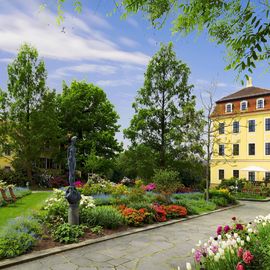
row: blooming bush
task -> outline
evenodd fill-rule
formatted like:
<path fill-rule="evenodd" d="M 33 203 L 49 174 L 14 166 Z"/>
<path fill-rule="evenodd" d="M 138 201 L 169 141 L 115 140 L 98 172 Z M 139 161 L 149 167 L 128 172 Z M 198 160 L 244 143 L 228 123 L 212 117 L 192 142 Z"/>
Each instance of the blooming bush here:
<path fill-rule="evenodd" d="M 215 237 L 210 237 L 208 241 L 204 243 L 200 241 L 192 251 L 194 255 L 195 269 L 208 269 L 206 270 L 219 269 L 223 270 L 231 269 L 240 270 L 263 269 L 270 269 L 270 215 L 266 216 L 262 216 L 256 217 L 254 221 L 247 224 L 240 223 L 235 217 L 232 218 L 233 222 L 233 225 L 218 226 Z"/>
<path fill-rule="evenodd" d="M 155 212 L 155 217 L 158 222 L 163 222 L 167 220 L 167 214 L 165 208 L 165 206 L 157 204 L 154 204 L 152 207 Z"/>
<path fill-rule="evenodd" d="M 129 208 L 123 205 L 124 206 L 120 206 L 119 208 L 122 214 L 125 218 L 128 224 L 132 226 L 140 226 L 144 223 L 149 223 L 145 220 L 147 220 L 149 216 L 151 216 L 153 215 L 144 208 L 142 208 L 138 210 L 131 208 Z"/>
<path fill-rule="evenodd" d="M 156 184 L 154 183 L 149 183 L 149 184 L 143 187 L 145 191 L 152 191 L 156 189 Z"/>
<path fill-rule="evenodd" d="M 69 183 L 66 176 L 54 176 L 56 177 L 51 177 L 49 181 L 49 186 L 54 188 L 58 188 L 68 186 L 69 184 Z"/>
<path fill-rule="evenodd" d="M 167 218 L 176 218 L 183 217 L 187 215 L 187 209 L 185 207 L 177 205 L 167 205 L 169 206 L 165 206 L 165 209 Z"/>

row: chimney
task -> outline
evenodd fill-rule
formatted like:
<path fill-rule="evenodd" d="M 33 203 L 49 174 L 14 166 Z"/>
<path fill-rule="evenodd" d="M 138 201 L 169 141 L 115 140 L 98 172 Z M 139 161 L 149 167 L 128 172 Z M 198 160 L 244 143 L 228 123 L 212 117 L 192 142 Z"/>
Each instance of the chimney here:
<path fill-rule="evenodd" d="M 246 83 L 246 87 L 252 87 L 253 86 L 252 82 L 252 78 L 250 77 L 248 77 L 248 79 Z"/>

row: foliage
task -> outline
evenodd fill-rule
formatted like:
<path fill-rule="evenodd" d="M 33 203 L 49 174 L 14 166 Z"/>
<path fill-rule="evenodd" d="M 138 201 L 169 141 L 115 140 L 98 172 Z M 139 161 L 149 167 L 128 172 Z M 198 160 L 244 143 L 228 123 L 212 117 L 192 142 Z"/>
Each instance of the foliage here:
<path fill-rule="evenodd" d="M 259 200 L 263 200 L 267 198 L 268 197 L 257 194 L 251 193 L 245 193 L 239 192 L 233 195 L 236 197 L 234 198 L 239 199 L 246 199 Z"/>
<path fill-rule="evenodd" d="M 229 204 L 236 204 L 236 200 L 234 196 L 226 189 L 211 189 L 209 192 L 209 197 L 210 199 L 219 198 L 223 198 L 227 200 Z"/>
<path fill-rule="evenodd" d="M 194 31 L 202 32 L 206 30 L 211 40 L 213 40 L 218 44 L 224 44 L 228 50 L 228 54 L 229 65 L 225 68 L 238 70 L 238 72 L 247 71 L 251 73 L 256 67 L 256 62 L 269 59 L 268 43 L 269 29 L 269 16 L 270 6 L 268 1 L 256 2 L 258 1 L 249 1 L 247 2 L 238 0 L 220 1 L 203 1 L 197 0 L 185 2 L 181 1 L 169 0 L 149 1 L 145 0 L 139 1 L 125 0 L 120 0 L 117 2 L 121 3 L 128 13 L 136 13 L 140 11 L 144 12 L 154 26 L 162 26 L 167 18 L 175 18 L 175 16 L 168 16 L 172 13 L 178 13 L 176 18 L 173 22 L 174 26 L 171 30 L 175 33 L 186 35 Z"/>
<path fill-rule="evenodd" d="M 125 136 L 132 141 L 132 145 L 143 144 L 149 147 L 154 151 L 158 153 L 158 165 L 163 168 L 167 166 L 167 160 L 169 156 L 178 159 L 183 158 L 186 153 L 197 153 L 201 152 L 200 143 L 200 136 L 202 128 L 202 112 L 195 111 L 195 97 L 191 93 L 192 85 L 188 85 L 188 78 L 190 71 L 186 64 L 177 59 L 174 51 L 172 43 L 166 45 L 162 45 L 159 51 L 153 56 L 148 65 L 145 75 L 144 86 L 139 90 L 133 105 L 135 112 L 130 124 L 129 128 L 124 130 Z"/>
<path fill-rule="evenodd" d="M 172 170 L 164 169 L 159 169 L 161 170 L 156 170 L 152 180 L 156 185 L 156 187 L 157 191 L 167 193 L 172 193 L 178 191 L 176 190 L 182 186 L 182 185 L 177 172 Z"/>
<path fill-rule="evenodd" d="M 26 252 L 32 248 L 36 242 L 37 238 L 41 235 L 42 231 L 41 226 L 33 217 L 19 217 L 15 219 L 10 221 L 1 233 L 0 236 L 0 259 L 14 257 L 22 254 Z"/>
<path fill-rule="evenodd" d="M 220 184 L 219 183 L 218 189 L 229 189 L 230 191 L 239 191 L 241 192 L 244 185 L 246 181 L 246 179 L 240 179 L 232 178 L 230 179 L 223 179 Z M 237 190 L 236 189 L 237 186 Z"/>
<path fill-rule="evenodd" d="M 243 189 L 242 187 L 242 192 L 248 195 L 251 194 L 255 194 L 266 197 L 270 194 L 270 189 L 264 185 L 263 184 L 259 186 L 249 182 L 245 182 Z"/>
<path fill-rule="evenodd" d="M 98 226 L 102 226 L 103 228 L 114 229 L 123 226 L 125 223 L 125 219 L 117 209 L 111 206 L 98 206 L 92 209 L 84 209 L 82 210 L 80 215 L 82 223 L 86 224 L 91 227 Z"/>
<path fill-rule="evenodd" d="M 83 81 L 73 81 L 69 87 L 64 83 L 63 88 L 63 92 L 59 98 L 60 99 L 61 115 L 61 122 L 66 134 L 73 134 L 78 137 L 77 146 L 77 161 L 78 169 L 88 172 L 100 172 L 106 174 L 109 170 L 111 166 L 110 160 L 119 152 L 123 149 L 114 136 L 119 130 L 119 125 L 116 123 L 119 117 L 113 106 L 107 98 L 105 92 L 100 88 L 90 83 Z M 93 163 L 93 156 L 97 161 L 102 160 L 102 166 Z"/>
<path fill-rule="evenodd" d="M 67 223 L 63 223 L 65 224 L 60 224 L 54 231 L 53 229 L 52 235 L 54 240 L 59 242 L 62 243 L 68 244 L 76 242 L 78 242 L 80 237 L 82 237 L 84 234 L 84 228 L 83 226 L 75 225 L 71 225 Z"/>
<path fill-rule="evenodd" d="M 28 181 L 26 175 L 21 172 L 22 171 L 16 170 L 10 170 L 0 169 L 0 179 L 1 179 L 8 184 L 15 184 L 18 186 L 25 186 L 26 182 Z"/>
<path fill-rule="evenodd" d="M 177 205 L 169 205 L 165 206 L 165 209 L 167 218 L 172 219 L 170 218 L 174 218 L 185 217 L 187 214 L 187 209 L 185 207 Z"/>
<path fill-rule="evenodd" d="M 142 180 L 136 180 L 135 182 L 135 186 L 129 191 L 126 197 L 126 198 L 128 202 L 137 202 L 143 200 L 144 194 L 145 194 L 145 190 L 143 188 L 143 184 Z"/>
<path fill-rule="evenodd" d="M 102 235 L 103 231 L 103 227 L 98 225 L 94 227 L 93 227 L 90 229 L 92 233 L 99 235 Z"/>
<path fill-rule="evenodd" d="M 55 176 L 50 178 L 49 183 L 50 187 L 54 188 L 58 188 L 68 186 L 69 184 L 67 178 L 67 176 Z"/>
<path fill-rule="evenodd" d="M 125 176 L 134 179 L 137 177 L 144 179 L 150 179 L 153 175 L 155 170 L 158 166 L 158 154 L 155 150 L 148 146 L 144 144 L 140 144 L 136 145 L 133 145 L 118 156 L 115 161 L 115 174 L 117 174 L 118 180 Z"/>
<path fill-rule="evenodd" d="M 128 224 L 132 226 L 140 226 L 144 224 L 142 223 L 153 223 L 154 219 L 154 215 L 152 212 L 148 212 L 147 209 L 143 208 L 138 209 L 129 208 L 124 205 L 119 207 L 121 211 L 121 212 L 125 218 Z"/>
<path fill-rule="evenodd" d="M 49 91 L 46 86 L 46 80 L 47 74 L 44 62 L 38 59 L 38 53 L 36 49 L 25 43 L 20 49 L 19 53 L 12 63 L 8 65 L 8 93 L 0 92 L 1 98 L 0 97 L 1 106 L 1 121 L 4 123 L 0 130 L 1 136 L 7 138 L 1 142 L 1 150 L 9 149 L 15 155 L 12 164 L 15 169 L 26 171 L 28 179 L 32 181 L 33 164 L 39 160 L 46 144 L 50 144 L 52 152 L 57 149 L 61 132 L 59 127 L 56 96 L 55 92 Z"/>

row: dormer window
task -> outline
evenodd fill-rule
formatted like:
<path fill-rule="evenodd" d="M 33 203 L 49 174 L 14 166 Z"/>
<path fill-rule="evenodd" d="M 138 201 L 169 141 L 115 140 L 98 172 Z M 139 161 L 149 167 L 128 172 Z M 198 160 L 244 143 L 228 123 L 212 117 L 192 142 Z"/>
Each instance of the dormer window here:
<path fill-rule="evenodd" d="M 230 113 L 232 112 L 232 107 L 233 109 L 232 103 L 227 103 L 225 107 L 225 112 Z"/>
<path fill-rule="evenodd" d="M 240 106 L 241 111 L 243 111 L 247 110 L 248 106 L 248 102 L 246 101 L 241 101 Z"/>
<path fill-rule="evenodd" d="M 256 104 L 256 108 L 259 109 L 264 108 L 264 98 L 259 98 L 258 100 L 257 98 Z"/>

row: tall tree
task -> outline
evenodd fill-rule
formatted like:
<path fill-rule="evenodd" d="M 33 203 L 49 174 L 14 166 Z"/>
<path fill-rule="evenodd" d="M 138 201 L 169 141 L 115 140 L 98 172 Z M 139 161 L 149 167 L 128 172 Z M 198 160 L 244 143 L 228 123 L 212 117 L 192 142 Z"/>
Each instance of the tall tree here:
<path fill-rule="evenodd" d="M 114 108 L 114 107 L 107 98 L 105 92 L 100 88 L 92 84 L 83 81 L 81 82 L 73 81 L 69 87 L 65 83 L 63 87 L 63 92 L 60 98 L 61 102 L 61 117 L 62 127 L 67 133 L 79 136 L 77 145 L 78 153 L 78 166 L 82 169 L 93 149 L 97 157 L 107 159 L 112 159 L 116 154 L 122 150 L 122 147 L 115 138 L 115 134 L 119 131 L 119 126 L 117 123 L 119 117 Z"/>
<path fill-rule="evenodd" d="M 195 97 L 191 94 L 192 85 L 188 85 L 188 78 L 190 71 L 186 64 L 177 59 L 173 49 L 172 43 L 166 45 L 162 45 L 160 49 L 149 62 L 145 76 L 144 86 L 139 90 L 133 106 L 135 110 L 135 114 L 131 121 L 129 129 L 124 130 L 125 136 L 130 139 L 133 145 L 139 144 L 143 143 L 159 153 L 159 167 L 166 167 L 169 156 L 180 157 L 185 153 L 197 151 L 201 131 L 202 127 L 201 122 L 202 112 L 196 112 L 195 107 Z"/>
<path fill-rule="evenodd" d="M 38 59 L 38 53 L 36 49 L 25 43 L 21 48 L 16 58 L 12 63 L 8 65 L 8 94 L 1 94 L 1 100 L 2 116 L 6 124 L 6 129 L 1 132 L 7 136 L 7 140 L 1 143 L 8 144 L 14 155 L 14 164 L 19 164 L 21 168 L 27 172 L 28 179 L 32 182 L 32 175 L 33 167 L 40 157 L 44 149 L 45 144 L 48 143 L 52 146 L 56 143 L 58 134 L 58 129 L 56 105 L 56 97 L 55 93 L 48 90 L 46 84 L 47 73 L 45 67 L 44 61 Z"/>

